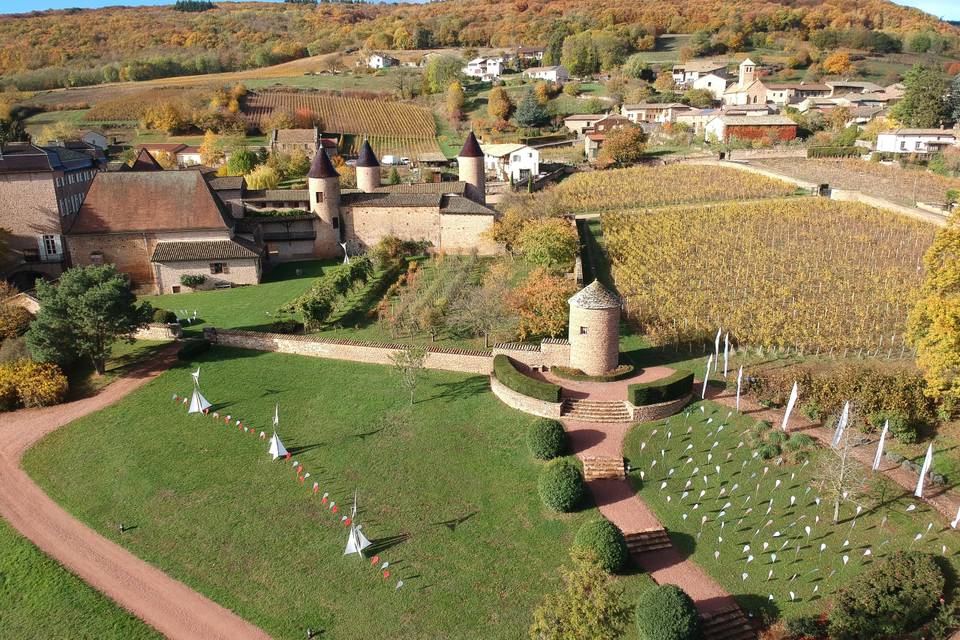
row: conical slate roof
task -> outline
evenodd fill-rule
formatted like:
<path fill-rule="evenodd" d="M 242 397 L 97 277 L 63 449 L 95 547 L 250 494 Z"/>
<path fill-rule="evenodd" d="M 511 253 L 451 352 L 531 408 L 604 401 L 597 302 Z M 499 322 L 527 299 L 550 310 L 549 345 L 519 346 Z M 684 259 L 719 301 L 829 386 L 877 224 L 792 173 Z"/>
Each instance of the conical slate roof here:
<path fill-rule="evenodd" d="M 308 178 L 326 178 L 337 177 L 340 176 L 333 166 L 329 158 L 324 150 L 320 147 L 311 165 L 310 170 L 307 175 Z"/>
<path fill-rule="evenodd" d="M 569 299 L 568 303 L 579 308 L 591 310 L 612 309 L 618 309 L 622 306 L 619 298 L 601 285 L 597 279 Z"/>
<path fill-rule="evenodd" d="M 375 154 L 375 153 L 367 140 L 365 140 L 360 151 L 356 165 L 358 167 L 379 167 L 380 165 Z"/>
<path fill-rule="evenodd" d="M 477 140 L 473 132 L 471 130 L 461 150 L 458 155 L 458 157 L 469 158 L 476 158 L 483 157 L 483 153 Z"/>

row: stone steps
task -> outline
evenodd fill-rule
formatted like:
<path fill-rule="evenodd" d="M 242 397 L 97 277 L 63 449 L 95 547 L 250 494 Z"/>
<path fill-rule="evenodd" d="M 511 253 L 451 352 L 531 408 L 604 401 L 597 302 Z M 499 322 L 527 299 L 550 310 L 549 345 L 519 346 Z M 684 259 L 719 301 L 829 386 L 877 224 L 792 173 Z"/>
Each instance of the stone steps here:
<path fill-rule="evenodd" d="M 672 543 L 666 530 L 662 528 L 632 533 L 625 535 L 627 546 L 631 554 L 635 555 L 659 550 L 672 548 Z"/>
<path fill-rule="evenodd" d="M 620 479 L 625 479 L 624 461 L 622 457 L 608 456 L 586 456 L 581 459 L 583 466 L 584 480 L 605 479 L 611 478 Z"/>
<path fill-rule="evenodd" d="M 702 628 L 704 640 L 756 640 L 758 636 L 757 632 L 749 620 L 738 606 L 733 605 L 726 609 L 708 616 L 702 616 L 703 622 Z"/>
<path fill-rule="evenodd" d="M 598 401 L 571 399 L 563 399 L 561 411 L 562 416 L 570 419 L 587 422 L 606 423 L 622 423 L 631 421 L 632 417 L 624 402 L 616 401 Z"/>

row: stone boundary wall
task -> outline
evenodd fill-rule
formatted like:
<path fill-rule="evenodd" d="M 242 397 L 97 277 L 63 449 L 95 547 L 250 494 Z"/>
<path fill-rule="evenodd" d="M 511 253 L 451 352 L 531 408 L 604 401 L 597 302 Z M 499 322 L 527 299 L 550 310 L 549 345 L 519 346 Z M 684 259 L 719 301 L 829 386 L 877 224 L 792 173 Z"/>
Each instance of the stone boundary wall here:
<path fill-rule="evenodd" d="M 508 388 L 491 375 L 490 378 L 491 390 L 504 404 L 525 413 L 547 418 L 560 419 L 562 404 L 540 400 L 527 396 Z"/>
<path fill-rule="evenodd" d="M 732 168 L 751 173 L 779 180 L 793 184 L 798 187 L 815 193 L 819 187 L 817 184 L 805 181 L 770 170 L 741 163 L 742 162 L 711 160 L 697 160 L 686 161 L 687 164 L 708 165 Z"/>
<path fill-rule="evenodd" d="M 625 401 L 626 406 L 630 409 L 632 415 L 632 419 L 637 422 L 648 422 L 663 419 L 673 415 L 677 413 L 691 401 L 693 394 L 691 393 L 681 398 L 674 400 L 662 403 L 640 406 L 634 406 Z"/>
<path fill-rule="evenodd" d="M 781 158 L 807 158 L 808 150 L 803 147 L 790 147 L 778 149 L 776 148 L 768 149 L 735 149 L 728 151 L 726 156 L 728 160 L 770 159 Z"/>
<path fill-rule="evenodd" d="M 169 341 L 179 339 L 182 335 L 182 327 L 177 323 L 166 324 L 164 323 L 151 323 L 146 326 L 138 330 L 134 335 L 134 339 L 145 340 Z"/>
<path fill-rule="evenodd" d="M 392 366 L 390 356 L 406 348 L 404 345 L 385 343 L 318 338 L 306 335 L 295 335 L 233 330 L 204 329 L 204 337 L 216 344 L 260 351 L 267 351 Z M 493 353 L 481 351 L 427 347 L 425 368 L 476 374 L 489 375 L 493 372 Z"/>
<path fill-rule="evenodd" d="M 541 367 L 569 366 L 570 350 L 570 345 L 567 340 L 557 339 L 544 339 L 540 345 L 521 343 L 503 343 L 495 344 L 493 348 L 493 355 L 507 355 L 510 359 L 529 367 L 543 368 Z"/>

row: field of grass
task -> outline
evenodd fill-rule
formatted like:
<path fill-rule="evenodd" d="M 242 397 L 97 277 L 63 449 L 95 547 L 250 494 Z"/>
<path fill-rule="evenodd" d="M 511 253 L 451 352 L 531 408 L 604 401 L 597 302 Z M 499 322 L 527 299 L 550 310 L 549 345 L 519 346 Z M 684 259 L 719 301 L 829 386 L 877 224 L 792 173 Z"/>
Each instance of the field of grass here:
<path fill-rule="evenodd" d="M 159 640 L 160 635 L 79 579 L 43 553 L 6 523 L 0 519 L 0 601 L 4 602 L 0 617 L 0 637 L 12 639 L 41 638 L 52 640 L 65 640 L 69 638 L 95 638 L 99 640 Z"/>
<path fill-rule="evenodd" d="M 671 533 L 672 542 L 705 569 L 749 611 L 773 616 L 820 612 L 836 589 L 853 581 L 867 566 L 899 549 L 913 549 L 945 556 L 955 570 L 960 567 L 957 554 L 960 543 L 940 515 L 880 475 L 872 477 L 867 492 L 856 501 L 849 499 L 841 505 L 841 522 L 832 525 L 832 508 L 824 501 L 817 505 L 820 460 L 832 453 L 821 449 L 814 451 L 809 464 L 779 464 L 754 457 L 744 435 L 756 421 L 710 402 L 692 404 L 685 413 L 667 420 L 635 426 L 627 436 L 624 454 L 631 466 L 630 481 Z"/>
<path fill-rule="evenodd" d="M 138 340 L 131 343 L 120 341 L 114 342 L 111 348 L 111 354 L 106 364 L 106 370 L 103 375 L 97 376 L 91 362 L 82 359 L 67 369 L 67 374 L 70 384 L 70 389 L 68 399 L 76 399 L 92 395 L 127 372 L 130 368 L 147 359 L 154 357 L 157 352 L 165 348 L 168 343 L 164 342 L 144 340 Z"/>
<path fill-rule="evenodd" d="M 199 362 L 180 364 L 114 406 L 61 429 L 29 451 L 23 464 L 33 478 L 58 502 L 94 529 L 281 639 L 302 637 L 307 625 L 333 638 L 476 638 L 525 637 L 533 606 L 558 583 L 556 568 L 563 563 L 577 525 L 597 513 L 591 507 L 566 516 L 548 513 L 535 493 L 539 465 L 527 454 L 524 435 L 531 418 L 504 406 L 489 392 L 486 377 L 436 372 L 426 372 L 411 409 L 388 367 L 213 347 Z M 190 391 L 190 371 L 200 364 L 202 389 L 218 411 L 238 417 L 256 429 L 268 430 L 276 402 L 280 407 L 280 433 L 294 457 L 344 511 L 359 492 L 358 517 L 382 561 L 389 561 L 392 575 L 387 581 L 365 559 L 342 556 L 347 531 L 307 486 L 299 485 L 289 462 L 269 460 L 266 443 L 210 417 L 191 416 L 170 398 Z M 643 574 L 619 578 L 631 598 L 651 583 Z M 120 537 L 115 528 L 119 520 L 137 527 Z"/>

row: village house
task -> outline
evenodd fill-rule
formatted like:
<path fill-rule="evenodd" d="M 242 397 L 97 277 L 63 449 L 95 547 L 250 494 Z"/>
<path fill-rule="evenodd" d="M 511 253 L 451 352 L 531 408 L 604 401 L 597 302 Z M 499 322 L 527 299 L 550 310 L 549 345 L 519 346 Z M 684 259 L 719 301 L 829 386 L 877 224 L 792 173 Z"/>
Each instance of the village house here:
<path fill-rule="evenodd" d="M 946 148 L 958 144 L 958 131 L 946 129 L 918 129 L 903 128 L 881 133 L 877 136 L 876 151 L 881 153 L 902 154 L 919 154 L 923 155 L 940 152 Z"/>
<path fill-rule="evenodd" d="M 797 124 L 787 117 L 778 115 L 758 116 L 736 116 L 722 115 L 713 118 L 705 127 L 705 134 L 708 141 L 727 143 L 734 139 L 743 140 L 768 140 L 772 142 L 783 142 L 795 139 L 797 135 Z"/>
<path fill-rule="evenodd" d="M 794 104 L 810 97 L 822 97 L 830 95 L 830 89 L 826 84 L 812 83 L 778 83 L 762 81 L 758 83 L 765 89 L 765 102 L 770 102 L 780 106 L 785 106 L 789 104 Z"/>
<path fill-rule="evenodd" d="M 201 165 L 202 161 L 200 150 L 198 146 L 194 146 L 177 143 L 146 143 L 137 145 L 136 150 L 146 150 L 156 159 L 160 158 L 164 154 L 174 166 L 182 168 Z"/>
<path fill-rule="evenodd" d="M 722 115 L 764 116 L 778 114 L 780 109 L 774 105 L 766 103 L 759 103 L 748 105 L 724 105 L 720 110 Z"/>
<path fill-rule="evenodd" d="M 535 47 L 519 46 L 516 50 L 516 56 L 519 61 L 527 63 L 539 62 L 542 61 L 545 53 L 545 49 L 541 47 Z"/>
<path fill-rule="evenodd" d="M 399 66 L 399 60 L 396 58 L 381 52 L 374 52 L 367 57 L 367 67 L 374 69 L 381 69 L 391 67 Z"/>
<path fill-rule="evenodd" d="M 469 61 L 462 71 L 465 75 L 485 81 L 491 81 L 497 78 L 502 74 L 503 62 L 503 58 L 484 58 L 480 57 Z"/>
<path fill-rule="evenodd" d="M 97 130 L 86 130 L 81 132 L 81 140 L 103 151 L 107 150 L 113 141 L 102 132 Z"/>
<path fill-rule="evenodd" d="M 540 174 L 540 154 L 538 150 L 526 145 L 516 144 L 493 144 L 482 146 L 486 172 L 495 176 L 498 181 L 511 181 L 515 183 L 524 183 Z"/>
<path fill-rule="evenodd" d="M 36 278 L 55 278 L 69 265 L 63 235 L 79 209 L 86 193 L 98 170 L 97 162 L 88 155 L 62 147 L 40 147 L 29 143 L 16 142 L 0 144 L 0 227 L 9 232 L 8 246 L 10 255 L 6 263 L 0 265 L 2 276 L 23 290 L 32 289 Z"/>
<path fill-rule="evenodd" d="M 722 101 L 724 93 L 726 89 L 728 81 L 726 75 L 721 75 L 714 73 L 707 73 L 694 80 L 692 84 L 693 89 L 708 91 L 713 97 L 718 102 Z"/>
<path fill-rule="evenodd" d="M 711 60 L 696 59 L 683 63 L 674 65 L 672 71 L 672 76 L 675 83 L 680 86 L 690 86 L 694 85 L 695 81 L 704 76 L 710 74 L 725 80 L 727 76 L 726 67 L 725 63 L 718 62 Z"/>
<path fill-rule="evenodd" d="M 599 121 L 607 117 L 610 114 L 578 114 L 569 116 L 564 119 L 564 124 L 568 131 L 575 134 L 578 138 L 582 137 L 585 130 L 591 128 Z"/>
<path fill-rule="evenodd" d="M 684 105 L 680 103 L 636 103 L 634 104 L 624 104 L 621 108 L 621 115 L 627 118 L 630 122 L 637 123 L 671 122 L 675 113 L 690 109 L 689 105 Z"/>
<path fill-rule="evenodd" d="M 629 118 L 621 115 L 610 115 L 600 120 L 584 132 L 584 152 L 587 160 L 591 162 L 595 161 L 602 147 L 607 135 L 614 130 L 626 126 L 630 126 L 633 124 Z"/>
<path fill-rule="evenodd" d="M 548 66 L 546 67 L 533 67 L 526 70 L 523 74 L 525 78 L 537 80 L 541 80 L 558 83 L 563 83 L 569 80 L 569 74 L 566 68 L 562 66 Z"/>
<path fill-rule="evenodd" d="M 883 88 L 871 82 L 861 81 L 833 80 L 828 80 L 823 82 L 829 89 L 829 97 L 839 96 L 854 93 L 874 93 L 882 91 Z"/>
<path fill-rule="evenodd" d="M 721 113 L 718 109 L 693 109 L 677 114 L 673 124 L 685 126 L 696 135 L 700 136 L 704 135 L 706 124 Z"/>
<path fill-rule="evenodd" d="M 761 87 L 757 87 L 757 64 L 748 58 L 738 64 L 738 73 L 737 82 L 727 87 L 724 92 L 722 99 L 725 105 L 745 105 L 766 102 L 766 91 Z"/>
<path fill-rule="evenodd" d="M 289 155 L 296 150 L 302 151 L 308 158 L 312 158 L 321 146 L 331 158 L 338 155 L 338 147 L 336 139 L 322 137 L 318 127 L 304 129 L 276 129 L 271 131 L 269 137 L 269 148 L 271 153 L 280 153 Z"/>

